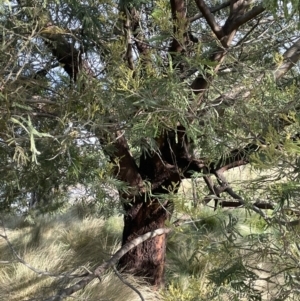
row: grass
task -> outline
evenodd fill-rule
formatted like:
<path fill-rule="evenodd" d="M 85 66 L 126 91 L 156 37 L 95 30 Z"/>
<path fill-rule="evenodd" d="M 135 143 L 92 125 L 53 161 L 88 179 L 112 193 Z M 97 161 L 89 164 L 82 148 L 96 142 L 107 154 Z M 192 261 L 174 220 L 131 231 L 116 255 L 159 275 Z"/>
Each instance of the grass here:
<path fill-rule="evenodd" d="M 6 226 L 6 233 L 14 249 L 23 260 L 35 269 L 57 275 L 61 275 L 65 273 L 80 274 L 92 270 L 107 259 L 119 248 L 122 228 L 122 218 L 116 216 L 106 220 L 99 217 L 88 216 L 83 217 L 82 212 L 77 212 L 78 208 L 55 216 L 38 217 L 32 225 L 21 218 L 15 219 L 6 218 L 4 222 Z M 0 239 L 0 261 L 9 261 L 9 263 L 0 263 L 0 300 L 18 301 L 23 300 L 42 300 L 54 294 L 58 289 L 79 281 L 68 277 L 50 277 L 49 275 L 37 274 L 27 266 L 17 261 L 11 250 L 4 239 Z M 121 281 L 113 271 L 108 271 L 100 281 L 96 281 L 66 300 L 100 300 L 140 300 L 139 295 Z M 158 300 L 157 293 L 152 291 L 142 280 L 128 275 L 121 276 L 139 290 L 146 300 Z"/>
<path fill-rule="evenodd" d="M 194 209 L 191 203 L 191 185 L 187 181 L 181 189 L 181 194 L 176 201 L 174 220 L 186 211 L 193 217 L 194 221 L 177 228 L 169 235 L 166 268 L 166 289 L 156 293 L 141 279 L 125 274 L 121 277 L 141 292 L 145 300 L 179 301 L 234 300 L 299 300 L 299 294 L 295 289 L 296 285 L 292 277 L 297 275 L 300 252 L 296 247 L 300 231 L 296 229 L 291 233 L 279 228 L 267 227 L 266 223 L 258 215 L 244 209 L 233 210 L 225 208 L 215 211 L 208 207 L 198 206 Z M 34 272 L 27 266 L 17 261 L 12 251 L 5 240 L 0 238 L 0 300 L 18 301 L 23 300 L 42 300 L 63 288 L 77 282 L 79 278 L 69 278 L 70 274 L 81 274 L 91 270 L 109 258 L 120 246 L 123 225 L 122 216 L 115 216 L 105 219 L 90 208 L 75 205 L 63 212 L 53 215 L 40 216 L 33 219 L 18 217 L 8 217 L 3 218 L 9 240 L 19 256 L 33 268 L 53 274 L 52 276 Z M 65 300 L 114 301 L 130 301 L 141 300 L 137 293 L 121 281 L 112 270 L 104 274 L 100 282 L 95 280 L 83 290 L 76 293 Z M 230 181 L 241 185 L 246 178 L 252 177 L 249 172 L 245 179 L 238 173 L 232 175 Z M 0 234 L 4 234 L 0 228 Z"/>

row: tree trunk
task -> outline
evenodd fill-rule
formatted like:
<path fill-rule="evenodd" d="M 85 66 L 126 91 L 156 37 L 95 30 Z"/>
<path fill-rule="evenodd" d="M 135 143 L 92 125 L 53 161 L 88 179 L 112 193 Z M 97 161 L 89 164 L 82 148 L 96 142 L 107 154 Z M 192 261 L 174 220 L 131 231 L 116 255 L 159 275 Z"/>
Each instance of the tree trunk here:
<path fill-rule="evenodd" d="M 177 193 L 181 178 L 179 174 L 178 169 L 168 163 L 166 159 L 169 155 L 170 149 L 164 147 L 165 141 L 161 144 L 160 151 L 160 155 L 154 154 L 152 155 L 143 153 L 140 159 L 140 165 L 136 176 L 144 181 L 151 183 L 151 191 L 145 191 L 129 198 L 128 195 L 121 194 L 121 198 L 125 199 L 124 204 L 125 213 L 124 218 L 124 227 L 122 245 L 145 233 L 161 228 L 165 228 L 165 222 L 170 219 L 173 208 L 173 202 L 167 197 L 170 192 Z M 156 288 L 162 287 L 163 283 L 164 271 L 166 255 L 166 234 L 148 240 L 127 253 L 119 262 L 119 266 L 126 271 L 139 276 L 145 277 L 146 280 Z"/>
<path fill-rule="evenodd" d="M 135 275 L 144 277 L 148 282 L 156 288 L 158 288 L 163 285 L 164 272 L 166 252 L 166 234 L 161 235 L 146 241 L 129 252 L 120 260 L 119 265 L 127 271 Z M 124 227 L 122 245 L 145 233 L 161 228 L 165 227 L 165 223 L 170 217 L 171 213 L 169 210 L 171 203 L 167 201 L 163 204 L 159 204 L 158 200 L 152 199 L 147 201 L 142 197 L 141 197 L 133 203 L 124 205 L 126 213 L 124 217 Z"/>
<path fill-rule="evenodd" d="M 176 130 L 165 130 L 160 136 L 156 137 L 157 149 L 149 147 L 149 151 L 141 155 L 139 167 L 131 154 L 126 139 L 123 134 L 118 135 L 118 139 L 114 144 L 116 148 L 115 153 L 110 156 L 117 166 L 115 174 L 119 180 L 128 183 L 130 189 L 128 193 L 120 192 L 121 198 L 126 201 L 124 205 L 125 213 L 124 220 L 123 245 L 144 233 L 165 227 L 165 223 L 171 216 L 172 201 L 167 197 L 161 195 L 167 196 L 171 191 L 176 193 L 182 177 L 191 177 L 193 171 L 201 172 L 203 167 L 201 160 L 193 160 L 193 141 L 187 137 L 185 126 L 179 123 Z M 153 286 L 158 287 L 163 284 L 163 280 L 166 250 L 166 235 L 161 235 L 143 243 L 127 253 L 120 261 L 120 267 L 133 274 L 145 277 Z M 254 10 L 243 18 L 238 17 L 244 14 L 248 6 L 241 0 L 230 2 L 230 14 L 224 26 L 219 26 L 204 1 L 196 0 L 196 4 L 222 46 L 213 52 L 210 59 L 217 64 L 214 68 L 214 72 L 217 72 L 224 59 L 228 49 L 234 37 L 238 27 L 264 10 L 263 8 Z M 179 69 L 182 74 L 185 66 L 181 62 L 189 45 L 190 36 L 188 30 L 188 21 L 186 17 L 186 3 L 182 0 L 170 0 L 171 7 L 174 37 L 170 45 L 169 49 L 173 62 L 173 69 Z M 200 104 L 212 78 L 209 72 L 204 77 L 201 72 L 191 85 L 193 92 L 198 95 L 198 104 Z M 221 188 L 225 191 L 227 182 L 220 179 L 221 175 L 216 172 Z M 137 24 L 135 19 L 136 13 L 132 13 L 127 26 Z M 140 57 L 145 56 L 148 52 L 146 48 L 137 47 Z M 131 59 L 132 55 L 131 43 L 129 44 L 129 67 L 134 70 Z M 215 191 L 212 183 L 207 179 L 211 192 Z M 213 167 L 208 169 L 208 174 L 214 171 Z M 152 183 L 149 190 L 146 183 Z M 233 22 L 238 18 L 237 22 Z"/>

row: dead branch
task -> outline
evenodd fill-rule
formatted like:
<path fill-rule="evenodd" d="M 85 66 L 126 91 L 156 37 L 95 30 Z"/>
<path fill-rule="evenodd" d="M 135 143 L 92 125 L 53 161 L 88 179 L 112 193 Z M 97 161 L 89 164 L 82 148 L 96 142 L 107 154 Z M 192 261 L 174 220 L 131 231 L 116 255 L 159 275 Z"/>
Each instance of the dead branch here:
<path fill-rule="evenodd" d="M 56 295 L 46 299 L 43 301 L 60 301 L 78 291 L 82 289 L 97 277 L 101 277 L 104 272 L 108 269 L 114 266 L 124 255 L 137 246 L 147 240 L 171 232 L 171 229 L 167 228 L 162 228 L 155 230 L 142 235 L 123 245 L 110 259 L 99 266 L 95 269 L 94 273 L 87 276 L 80 281 L 70 287 L 66 288 L 62 290 Z"/>

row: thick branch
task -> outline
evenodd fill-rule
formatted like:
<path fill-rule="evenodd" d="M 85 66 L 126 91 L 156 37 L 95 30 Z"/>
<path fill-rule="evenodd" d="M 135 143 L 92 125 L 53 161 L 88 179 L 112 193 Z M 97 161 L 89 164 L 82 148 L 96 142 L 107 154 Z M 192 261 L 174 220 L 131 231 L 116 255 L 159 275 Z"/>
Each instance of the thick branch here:
<path fill-rule="evenodd" d="M 46 98 L 44 98 L 40 96 L 32 96 L 32 98 L 30 99 L 24 99 L 23 101 L 27 103 L 45 104 L 55 105 L 56 105 L 56 106 L 61 104 L 58 102 L 56 102 L 52 100 L 50 100 Z"/>
<path fill-rule="evenodd" d="M 250 204 L 244 201 L 238 194 L 234 192 L 232 188 L 228 185 L 227 189 L 224 191 L 226 192 L 232 197 L 237 200 L 243 205 L 251 209 L 255 212 L 258 213 L 269 225 L 269 217 L 259 208 L 252 204 Z"/>
<path fill-rule="evenodd" d="M 214 72 L 218 72 L 219 69 L 226 55 L 228 49 L 231 44 L 234 37 L 239 26 L 234 26 L 236 20 L 239 16 L 244 14 L 248 4 L 244 0 L 230 1 L 230 13 L 224 25 L 221 29 L 214 19 L 213 15 L 209 9 L 206 5 L 203 0 L 195 0 L 198 6 L 205 18 L 208 24 L 221 43 L 222 47 L 218 46 L 216 50 L 212 54 L 210 57 L 210 61 L 218 63 L 214 69 Z M 195 94 L 199 94 L 198 104 L 200 104 L 204 93 L 207 88 L 212 77 L 211 73 L 204 74 L 204 76 L 200 74 L 193 82 L 191 86 Z"/>
<path fill-rule="evenodd" d="M 210 27 L 219 40 L 224 36 L 223 31 L 221 27 L 219 26 L 215 20 L 214 16 L 203 0 L 195 0 L 196 3 L 199 9 L 203 15 L 207 22 Z"/>
<path fill-rule="evenodd" d="M 254 203 L 251 205 L 261 209 L 272 210 L 274 210 L 275 206 L 273 203 L 266 202 L 262 202 L 258 201 Z M 239 201 L 229 201 L 221 200 L 219 204 L 220 204 L 221 207 L 230 207 L 237 208 L 235 207 L 245 206 L 243 205 L 245 204 L 238 200 Z"/>
<path fill-rule="evenodd" d="M 228 7 L 230 5 L 230 1 L 223 3 L 219 5 L 209 8 L 209 10 L 212 14 L 213 13 L 217 12 L 224 8 Z M 199 19 L 204 17 L 205 16 L 201 13 L 198 14 L 193 17 L 189 18 L 189 22 L 192 22 Z"/>
<path fill-rule="evenodd" d="M 51 23 L 40 32 L 41 36 L 45 38 L 45 43 L 51 51 L 53 55 L 57 60 L 61 64 L 62 64 L 64 69 L 71 79 L 75 81 L 77 80 L 77 76 L 79 71 L 82 67 L 82 63 L 81 52 L 74 47 L 74 44 L 68 42 L 65 36 L 66 32 L 58 27 L 53 25 Z"/>
<path fill-rule="evenodd" d="M 132 70 L 134 70 L 133 53 L 133 49 L 132 44 L 133 44 L 131 36 L 132 35 L 131 30 L 131 17 L 129 12 L 127 8 L 125 8 L 126 19 L 124 22 L 124 27 L 125 37 L 127 45 L 127 49 L 126 52 L 125 57 L 128 63 L 128 67 Z"/>
<path fill-rule="evenodd" d="M 274 210 L 276 206 L 273 203 L 261 201 L 257 201 L 254 203 L 248 204 L 248 208 L 250 204 L 251 209 L 252 208 L 257 208 L 258 210 L 262 209 L 267 210 Z M 230 207 L 234 208 L 241 207 L 246 207 L 244 202 L 240 200 L 238 201 L 226 201 L 222 200 L 220 203 L 221 207 Z M 274 222 L 281 225 L 289 227 L 292 227 L 300 225 L 300 220 L 298 219 L 290 221 L 282 220 L 278 218 L 273 218 L 273 222 Z M 289 211 L 293 214 L 295 214 L 298 218 L 299 216 L 299 210 L 295 210 L 291 208 L 283 208 L 283 210 Z M 266 217 L 266 222 L 268 223 L 272 222 L 270 218 Z"/>
<path fill-rule="evenodd" d="M 185 44 L 188 40 L 188 36 L 186 32 L 187 28 L 186 12 L 185 5 L 185 1 L 183 0 L 170 0 L 172 17 L 173 21 L 173 30 L 174 36 L 171 44 L 169 48 L 169 51 L 174 58 L 174 53 L 179 53 L 183 51 L 184 49 Z M 183 41 L 179 41 L 178 39 L 179 35 L 183 37 Z"/>
<path fill-rule="evenodd" d="M 131 194 L 136 195 L 144 190 L 144 184 L 141 176 L 138 170 L 138 166 L 136 165 L 135 161 L 130 152 L 129 147 L 123 133 L 118 132 L 119 136 L 115 139 L 117 140 L 113 143 L 114 149 L 115 147 L 113 154 L 110 155 L 111 160 L 116 164 L 115 173 L 118 179 L 129 184 L 132 189 Z"/>
<path fill-rule="evenodd" d="M 237 28 L 244 24 L 253 19 L 266 10 L 265 9 L 262 5 L 261 5 L 253 7 L 250 11 L 249 11 L 243 15 L 236 18 L 234 24 L 235 28 Z"/>

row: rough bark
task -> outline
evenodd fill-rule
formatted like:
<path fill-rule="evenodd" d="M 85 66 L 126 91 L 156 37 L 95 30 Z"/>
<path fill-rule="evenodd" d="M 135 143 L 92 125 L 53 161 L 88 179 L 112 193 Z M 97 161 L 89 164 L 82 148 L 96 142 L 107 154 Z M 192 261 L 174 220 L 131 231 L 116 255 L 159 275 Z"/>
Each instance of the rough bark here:
<path fill-rule="evenodd" d="M 164 153 L 167 155 L 169 152 L 163 151 L 164 143 L 161 144 L 161 155 L 155 154 L 143 154 L 140 159 L 140 168 L 136 167 L 135 163 L 128 164 L 128 160 L 118 163 L 123 164 L 126 169 L 133 170 L 130 177 L 126 176 L 121 173 L 118 174 L 119 179 L 129 183 L 131 178 L 137 178 L 152 184 L 149 191 L 140 189 L 138 194 L 132 195 L 121 193 L 123 199 L 125 212 L 124 219 L 124 227 L 122 243 L 124 245 L 137 237 L 145 233 L 165 226 L 166 221 L 170 218 L 172 211 L 172 201 L 166 198 L 162 200 L 161 195 L 165 194 L 167 196 L 169 192 L 167 189 L 175 183 L 180 184 L 181 180 L 178 170 L 174 165 L 168 163 Z M 166 247 L 166 235 L 163 235 L 144 242 L 126 254 L 120 261 L 119 266 L 129 272 L 133 274 L 145 277 L 156 288 L 160 287 L 163 283 Z"/>
<path fill-rule="evenodd" d="M 163 280 L 165 265 L 166 239 L 166 233 L 144 242 L 124 255 L 120 260 L 119 265 L 129 272 L 139 276 L 145 277 L 154 287 L 158 288 L 163 284 Z M 130 204 L 124 206 L 126 213 L 124 217 L 124 228 L 122 246 L 139 236 L 145 233 L 165 226 L 165 222 L 170 218 L 169 203 L 167 200 L 162 206 L 159 201 L 154 198 L 145 201 L 142 196 Z"/>

